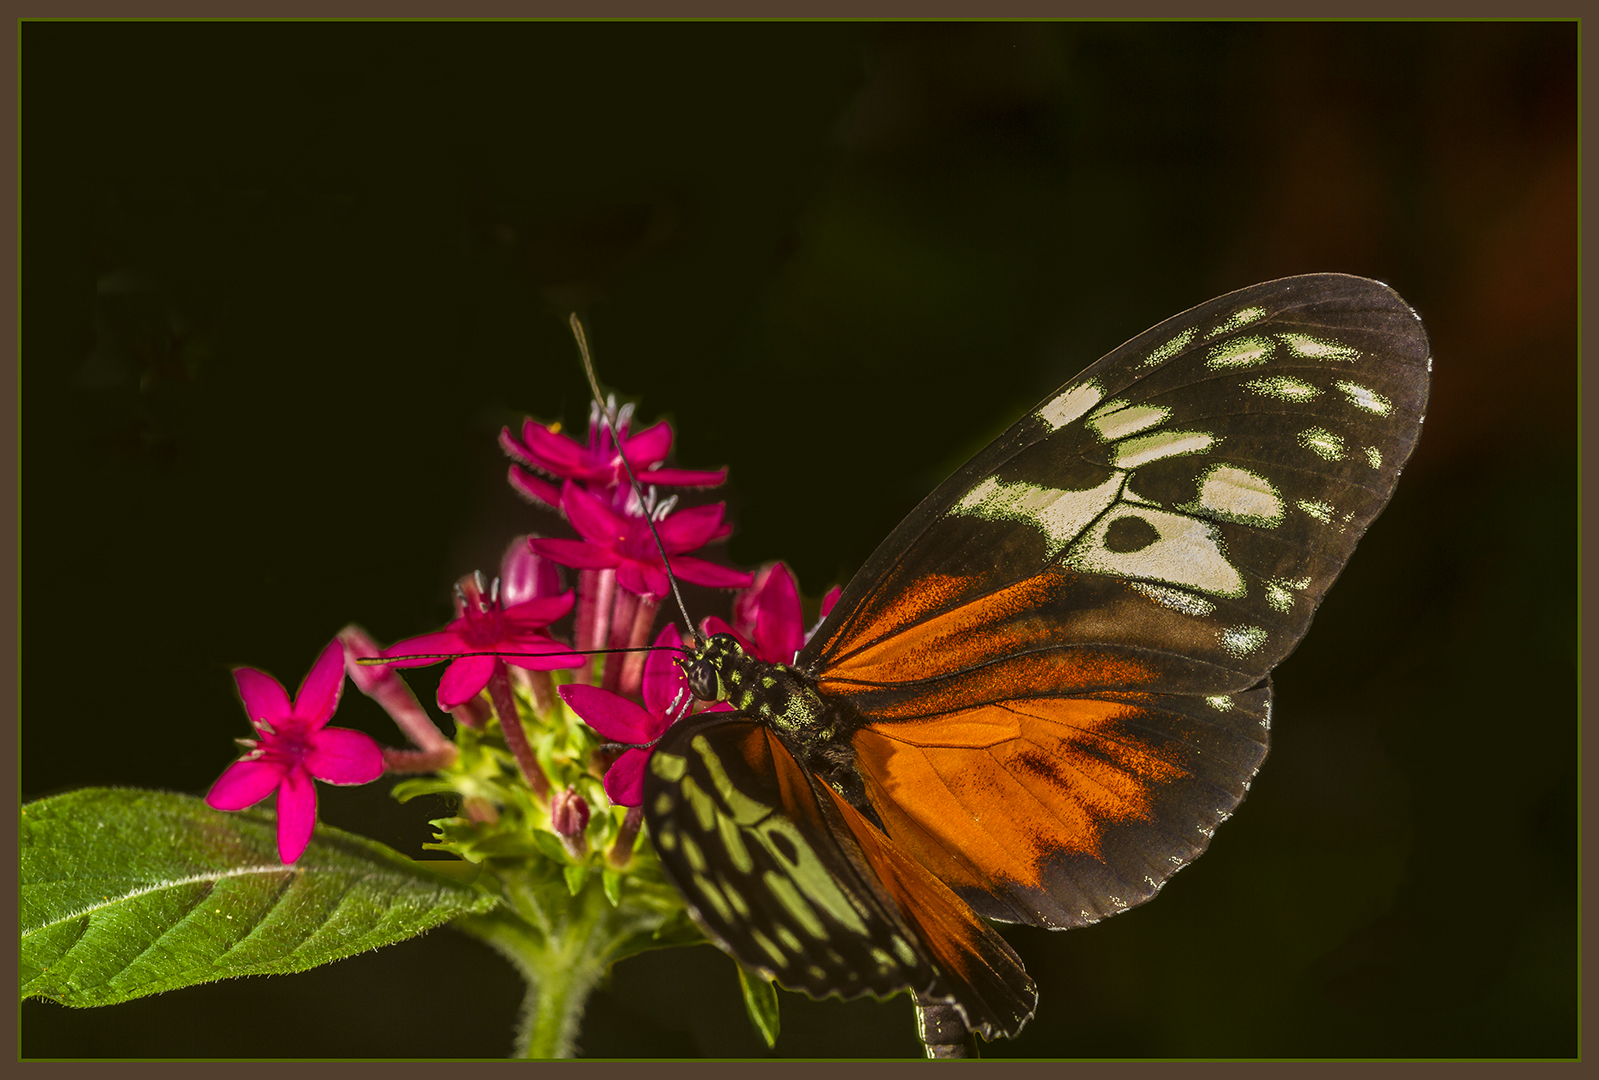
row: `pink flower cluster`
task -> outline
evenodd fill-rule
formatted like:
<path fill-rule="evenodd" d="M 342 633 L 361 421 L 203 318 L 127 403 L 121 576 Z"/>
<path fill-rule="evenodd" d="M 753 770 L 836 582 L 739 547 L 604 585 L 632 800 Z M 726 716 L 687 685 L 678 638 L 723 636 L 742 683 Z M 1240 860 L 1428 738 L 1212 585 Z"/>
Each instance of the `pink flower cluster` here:
<path fill-rule="evenodd" d="M 475 572 L 457 583 L 454 619 L 440 630 L 413 636 L 381 650 L 359 627 L 349 626 L 323 650 L 293 701 L 274 678 L 250 667 L 235 669 L 237 688 L 257 736 L 210 790 L 206 802 L 220 810 L 240 810 L 277 793 L 279 855 L 286 864 L 297 860 L 310 842 L 317 809 L 313 778 L 335 784 L 363 784 L 389 772 L 426 772 L 450 764 L 456 752 L 394 669 L 449 662 L 437 688 L 437 706 L 475 728 L 486 720 L 485 690 L 527 783 L 552 809 L 552 827 L 575 851 L 588 811 L 575 791 L 552 792 L 522 727 L 511 678 L 513 668 L 542 710 L 554 702 L 550 670 L 578 669 L 560 695 L 601 735 L 626 747 L 605 775 L 606 790 L 616 804 L 636 806 L 650 746 L 694 705 L 675 657 L 683 642 L 673 626 L 655 638 L 662 651 L 614 654 L 604 666 L 603 687 L 592 687 L 590 650 L 639 648 L 649 642 L 659 603 L 671 591 L 666 559 L 677 579 L 709 587 L 748 589 L 735 601 L 733 624 L 707 619 L 705 632 L 733 632 L 757 657 L 790 662 L 805 638 L 793 576 L 779 563 L 756 576 L 689 554 L 730 533 L 723 503 L 678 508 L 678 496 L 661 497 L 661 488 L 704 488 L 722 484 L 726 470 L 700 471 L 664 467 L 673 435 L 664 421 L 634 433 L 630 405 L 617 411 L 614 436 L 594 407 L 586 444 L 527 419 L 518 438 L 502 430 L 500 444 L 513 459 L 508 480 L 524 497 L 557 510 L 578 534 L 576 539 L 522 537 L 512 544 L 491 584 Z M 326 726 L 337 708 L 346 673 L 398 723 L 416 749 L 384 749 L 365 733 Z M 550 635 L 548 627 L 575 610 L 572 648 Z M 579 572 L 576 591 L 561 588 L 560 565 Z M 628 465 L 644 493 L 639 497 L 629 480 Z"/>

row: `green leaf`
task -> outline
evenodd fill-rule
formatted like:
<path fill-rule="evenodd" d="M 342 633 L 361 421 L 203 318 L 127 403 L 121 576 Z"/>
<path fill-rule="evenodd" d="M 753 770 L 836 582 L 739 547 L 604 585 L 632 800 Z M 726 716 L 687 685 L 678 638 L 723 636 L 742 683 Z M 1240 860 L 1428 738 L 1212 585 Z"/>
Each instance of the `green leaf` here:
<path fill-rule="evenodd" d="M 602 869 L 602 888 L 607 899 L 613 908 L 619 905 L 621 894 L 621 873 L 614 868 L 607 866 Z"/>
<path fill-rule="evenodd" d="M 584 864 L 569 864 L 564 867 L 564 875 L 570 896 L 575 896 L 581 891 L 588 878 L 588 866 Z"/>
<path fill-rule="evenodd" d="M 222 814 L 190 796 L 125 789 L 85 789 L 24 805 L 20 829 L 20 997 L 45 997 L 70 1006 L 104 1005 L 197 983 L 232 977 L 303 970 L 414 936 L 462 913 L 488 911 L 497 901 L 492 895 L 429 869 L 375 842 L 322 825 L 297 863 L 284 867 L 277 854 L 275 817 L 260 810 Z"/>
<path fill-rule="evenodd" d="M 455 784 L 448 780 L 431 777 L 418 777 L 404 780 L 395 784 L 390 791 L 390 796 L 400 803 L 405 803 L 419 796 L 429 794 L 458 794 Z"/>
<path fill-rule="evenodd" d="M 747 1011 L 752 1024 L 770 1048 L 774 1047 L 779 1031 L 779 1004 L 775 986 L 762 975 L 748 969 L 742 964 L 738 964 L 737 969 Z"/>

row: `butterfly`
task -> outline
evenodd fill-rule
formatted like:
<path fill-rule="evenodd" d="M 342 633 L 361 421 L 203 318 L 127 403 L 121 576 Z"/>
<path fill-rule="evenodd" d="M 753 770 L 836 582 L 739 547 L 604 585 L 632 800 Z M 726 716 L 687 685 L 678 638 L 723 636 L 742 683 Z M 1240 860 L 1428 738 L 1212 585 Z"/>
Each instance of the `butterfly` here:
<path fill-rule="evenodd" d="M 1238 807 L 1267 751 L 1273 670 L 1305 635 L 1316 607 L 1389 497 L 1422 429 L 1432 361 L 1420 318 L 1390 287 L 1356 276 L 1317 274 L 1265 282 L 1203 303 L 1129 340 L 1054 392 L 930 494 L 879 546 L 790 665 L 765 663 L 743 653 L 731 635 L 701 638 L 680 661 L 696 698 L 731 704 L 731 711 L 697 713 L 669 727 L 648 762 L 642 808 L 662 867 L 707 935 L 748 969 L 812 996 L 913 993 L 929 1056 L 959 1055 L 972 1038 L 1015 1037 L 1034 1012 L 1038 989 L 990 920 L 1059 929 L 1083 926 L 1151 899 L 1171 875 L 1201 854 L 1216 827 Z"/>

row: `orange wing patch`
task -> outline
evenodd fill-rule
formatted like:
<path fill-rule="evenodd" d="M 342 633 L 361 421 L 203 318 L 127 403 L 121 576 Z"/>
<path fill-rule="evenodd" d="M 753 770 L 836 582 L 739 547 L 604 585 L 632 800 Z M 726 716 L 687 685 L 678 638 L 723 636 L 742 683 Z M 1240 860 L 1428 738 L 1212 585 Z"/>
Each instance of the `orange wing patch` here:
<path fill-rule="evenodd" d="M 907 687 L 890 683 L 880 691 L 873 685 L 862 686 L 838 677 L 832 669 L 819 678 L 818 685 L 823 693 L 850 697 L 857 708 L 877 718 L 905 723 L 904 718 L 926 717 L 938 722 L 979 705 L 1002 703 L 1023 687 L 1042 693 L 1084 693 L 1098 690 L 1146 685 L 1157 673 L 1127 656 L 1087 647 L 1062 647 L 1046 652 L 1000 657 L 982 667 Z M 938 662 L 929 656 L 922 661 L 928 667 Z"/>
<path fill-rule="evenodd" d="M 854 627 L 853 640 L 871 642 L 855 652 L 843 654 L 828 665 L 823 679 L 831 678 L 870 683 L 899 683 L 929 677 L 929 665 L 943 659 L 955 662 L 938 670 L 948 671 L 982 664 L 1026 649 L 1058 641 L 1059 631 L 1050 621 L 1020 618 L 1049 601 L 1067 578 L 1058 572 L 1044 572 L 946 611 L 937 611 L 958 598 L 970 579 L 935 575 L 907 590 L 869 621 Z M 837 646 L 829 642 L 828 653 Z"/>
<path fill-rule="evenodd" d="M 1010 946 L 947 887 L 893 843 L 828 787 L 818 785 L 830 798 L 832 806 L 852 834 L 865 861 L 915 931 L 937 967 L 942 987 L 966 1016 L 968 1028 L 990 1039 L 1017 1035 L 1036 1008 L 1037 990 Z"/>
<path fill-rule="evenodd" d="M 1046 859 L 1063 852 L 1098 857 L 1104 825 L 1153 819 L 1156 789 L 1191 774 L 1167 755 L 1123 729 L 1118 721 L 1142 712 L 1135 703 L 1091 699 L 1041 698 L 1004 701 L 957 713 L 864 728 L 853 736 L 858 764 L 872 802 L 890 837 L 944 881 L 1001 896 L 1009 885 L 1042 891 Z"/>
<path fill-rule="evenodd" d="M 822 650 L 822 654 L 841 655 L 865 642 L 871 642 L 897 633 L 900 629 L 957 600 L 973 584 L 969 578 L 940 574 L 927 574 L 916 582 L 914 589 L 887 590 L 889 597 L 884 607 L 874 611 L 869 601 L 855 617 L 841 624 Z"/>

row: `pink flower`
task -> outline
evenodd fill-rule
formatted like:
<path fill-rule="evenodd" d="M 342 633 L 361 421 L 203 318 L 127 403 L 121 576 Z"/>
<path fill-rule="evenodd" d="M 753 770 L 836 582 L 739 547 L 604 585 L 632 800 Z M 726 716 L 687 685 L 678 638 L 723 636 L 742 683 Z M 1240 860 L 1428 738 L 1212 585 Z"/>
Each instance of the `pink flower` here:
<path fill-rule="evenodd" d="M 598 493 L 627 487 L 627 475 L 622 463 L 623 452 L 641 485 L 712 487 L 724 482 L 727 470 L 687 470 L 661 467 L 670 449 L 673 435 L 669 424 L 660 422 L 636 434 L 629 434 L 632 406 L 624 406 L 617 415 L 617 429 L 623 443 L 621 452 L 600 418 L 597 406 L 592 405 L 587 446 L 559 433 L 557 427 L 546 427 L 525 418 L 520 441 L 505 428 L 500 435 L 500 445 L 510 457 L 555 477 L 580 481 Z M 556 487 L 513 464 L 508 475 L 511 485 L 527 497 L 554 506 L 561 501 Z"/>
<path fill-rule="evenodd" d="M 720 633 L 731 633 L 746 652 L 766 662 L 791 664 L 810 635 L 804 624 L 797 584 L 792 573 L 782 562 L 768 565 L 755 574 L 753 586 L 734 597 L 732 625 L 713 615 L 702 620 L 702 630 L 708 637 Z M 841 591 L 835 587 L 823 599 L 821 617 L 825 618 L 838 599 Z"/>
<path fill-rule="evenodd" d="M 441 709 L 451 710 L 478 696 L 488 684 L 498 660 L 533 671 L 580 666 L 584 658 L 540 631 L 567 613 L 574 603 L 571 590 L 554 597 L 537 597 L 506 606 L 500 594 L 498 577 L 488 593 L 484 592 L 481 575 L 475 573 L 461 580 L 456 587 L 457 617 L 444 630 L 405 639 L 384 650 L 385 657 L 403 657 L 413 654 L 431 654 L 393 661 L 396 667 L 426 666 L 455 655 L 439 684 L 438 703 Z"/>
<path fill-rule="evenodd" d="M 618 585 L 636 594 L 660 597 L 668 594 L 670 585 L 661 554 L 645 518 L 619 513 L 570 480 L 561 492 L 560 507 L 583 540 L 532 539 L 532 550 L 561 564 L 582 569 L 616 568 Z M 681 580 L 711 587 L 735 588 L 750 585 L 751 574 L 681 554 L 698 548 L 719 534 L 725 505 L 719 503 L 662 514 L 657 511 L 656 529 L 672 561 L 672 569 Z"/>
<path fill-rule="evenodd" d="M 207 804 L 218 810 L 235 811 L 250 807 L 277 792 L 278 852 L 285 865 L 296 861 L 308 844 L 316 821 L 316 797 L 313 778 L 338 785 L 358 785 L 376 780 L 383 772 L 383 757 L 377 742 L 359 730 L 325 727 L 335 712 L 343 689 L 345 671 L 343 643 L 336 638 L 322 651 L 291 702 L 282 685 L 269 674 L 244 666 L 233 671 L 240 697 L 259 740 L 241 740 L 248 753 L 228 767 L 206 795 Z"/>
<path fill-rule="evenodd" d="M 684 674 L 676 662 L 673 650 L 682 650 L 681 638 L 676 627 L 668 625 L 655 640 L 660 651 L 651 652 L 645 666 L 642 687 L 643 706 L 613 692 L 574 683 L 557 689 L 563 700 L 581 719 L 603 737 L 628 747 L 610 766 L 604 777 L 604 790 L 614 805 L 637 806 L 641 803 L 644 768 L 654 747 L 669 726 L 688 712 L 693 703 Z M 722 712 L 730 707 L 725 702 L 711 708 Z"/>
<path fill-rule="evenodd" d="M 701 625 L 705 634 L 730 633 L 737 639 L 745 652 L 767 662 L 791 664 L 806 637 L 797 585 L 791 572 L 782 562 L 768 565 L 756 573 L 751 587 L 739 593 L 734 599 L 732 625 L 715 616 L 705 618 Z"/>

